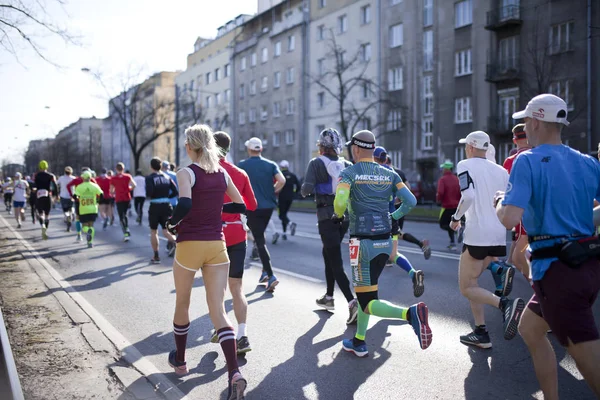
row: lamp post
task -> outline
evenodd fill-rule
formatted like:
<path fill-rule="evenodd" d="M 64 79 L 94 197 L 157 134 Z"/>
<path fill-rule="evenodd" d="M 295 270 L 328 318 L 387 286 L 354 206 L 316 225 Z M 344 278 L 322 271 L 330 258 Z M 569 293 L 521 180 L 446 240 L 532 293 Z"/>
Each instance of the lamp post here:
<path fill-rule="evenodd" d="M 179 87 L 175 82 L 175 163 L 178 168 L 180 164 L 180 142 L 179 119 Z"/>

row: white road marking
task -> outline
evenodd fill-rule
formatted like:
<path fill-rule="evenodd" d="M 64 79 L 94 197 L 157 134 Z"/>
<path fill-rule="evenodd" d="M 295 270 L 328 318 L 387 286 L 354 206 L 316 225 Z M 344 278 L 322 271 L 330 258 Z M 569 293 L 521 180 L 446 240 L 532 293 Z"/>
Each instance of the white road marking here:
<path fill-rule="evenodd" d="M 282 269 L 272 267 L 273 271 L 283 274 L 288 275 L 304 280 L 315 283 L 324 283 L 324 281 L 308 276 L 296 273 Z M 261 268 L 262 270 L 262 264 L 258 262 L 252 262 L 248 265 L 251 265 L 252 267 Z"/>
<path fill-rule="evenodd" d="M 126 360 L 130 363 L 157 387 L 167 399 L 180 400 L 186 400 L 187 396 L 168 379 L 155 365 L 142 355 L 140 351 L 135 347 L 98 311 L 61 276 L 60 273 L 41 257 L 37 251 L 8 223 L 4 217 L 0 215 L 0 218 L 4 224 L 65 291 L 83 310 L 114 345 Z"/>

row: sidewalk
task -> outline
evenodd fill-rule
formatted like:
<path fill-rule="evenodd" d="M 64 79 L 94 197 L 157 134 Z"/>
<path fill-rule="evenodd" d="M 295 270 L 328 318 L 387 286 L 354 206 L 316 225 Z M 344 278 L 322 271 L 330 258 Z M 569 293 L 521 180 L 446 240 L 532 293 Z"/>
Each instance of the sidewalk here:
<path fill-rule="evenodd" d="M 128 400 L 161 398 L 153 390 L 151 385 L 135 370 L 122 360 L 114 347 L 65 291 L 57 290 L 51 295 L 41 295 L 49 288 L 41 278 L 33 267 L 37 261 L 0 219 L 0 300 L 9 337 L 24 395 L 26 400 L 71 399 L 111 399 Z"/>

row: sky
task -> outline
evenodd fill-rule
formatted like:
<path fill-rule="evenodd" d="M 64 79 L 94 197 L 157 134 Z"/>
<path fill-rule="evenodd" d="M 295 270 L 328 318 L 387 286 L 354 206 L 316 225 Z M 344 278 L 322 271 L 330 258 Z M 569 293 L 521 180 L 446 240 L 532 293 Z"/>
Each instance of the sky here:
<path fill-rule="evenodd" d="M 35 39 L 41 45 L 44 55 L 60 67 L 55 66 L 38 57 L 24 44 L 18 51 L 18 60 L 0 47 L 0 159 L 20 163 L 30 140 L 53 137 L 63 128 L 83 117 L 105 118 L 108 113 L 108 94 L 90 74 L 81 71 L 82 67 L 100 73 L 108 86 L 115 88 L 121 78 L 131 70 L 142 71 L 140 81 L 155 72 L 185 70 L 187 55 L 192 52 L 196 37 L 215 37 L 218 27 L 240 14 L 255 14 L 257 9 L 257 0 L 222 0 L 215 2 L 208 0 L 171 0 L 167 2 L 155 0 L 68 0 L 61 8 L 55 0 L 41 0 L 46 6 L 47 18 L 67 28 L 69 32 L 78 36 L 80 45 L 68 45 L 62 40 L 32 27 Z M 23 0 L 30 4 L 34 0 Z"/>

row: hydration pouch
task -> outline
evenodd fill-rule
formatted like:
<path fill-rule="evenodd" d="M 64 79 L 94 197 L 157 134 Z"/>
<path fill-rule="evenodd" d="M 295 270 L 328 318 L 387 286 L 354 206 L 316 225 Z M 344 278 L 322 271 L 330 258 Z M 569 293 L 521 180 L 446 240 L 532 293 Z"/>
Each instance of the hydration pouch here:
<path fill-rule="evenodd" d="M 355 223 L 355 235 L 366 236 L 373 236 L 385 234 L 389 234 L 391 231 L 391 219 L 389 213 L 381 214 L 360 214 L 356 216 Z"/>
<path fill-rule="evenodd" d="M 600 258 L 600 239 L 595 236 L 587 238 L 568 242 L 561 246 L 558 256 L 559 260 L 560 260 L 572 268 L 577 268 L 586 261 L 592 258 Z"/>

